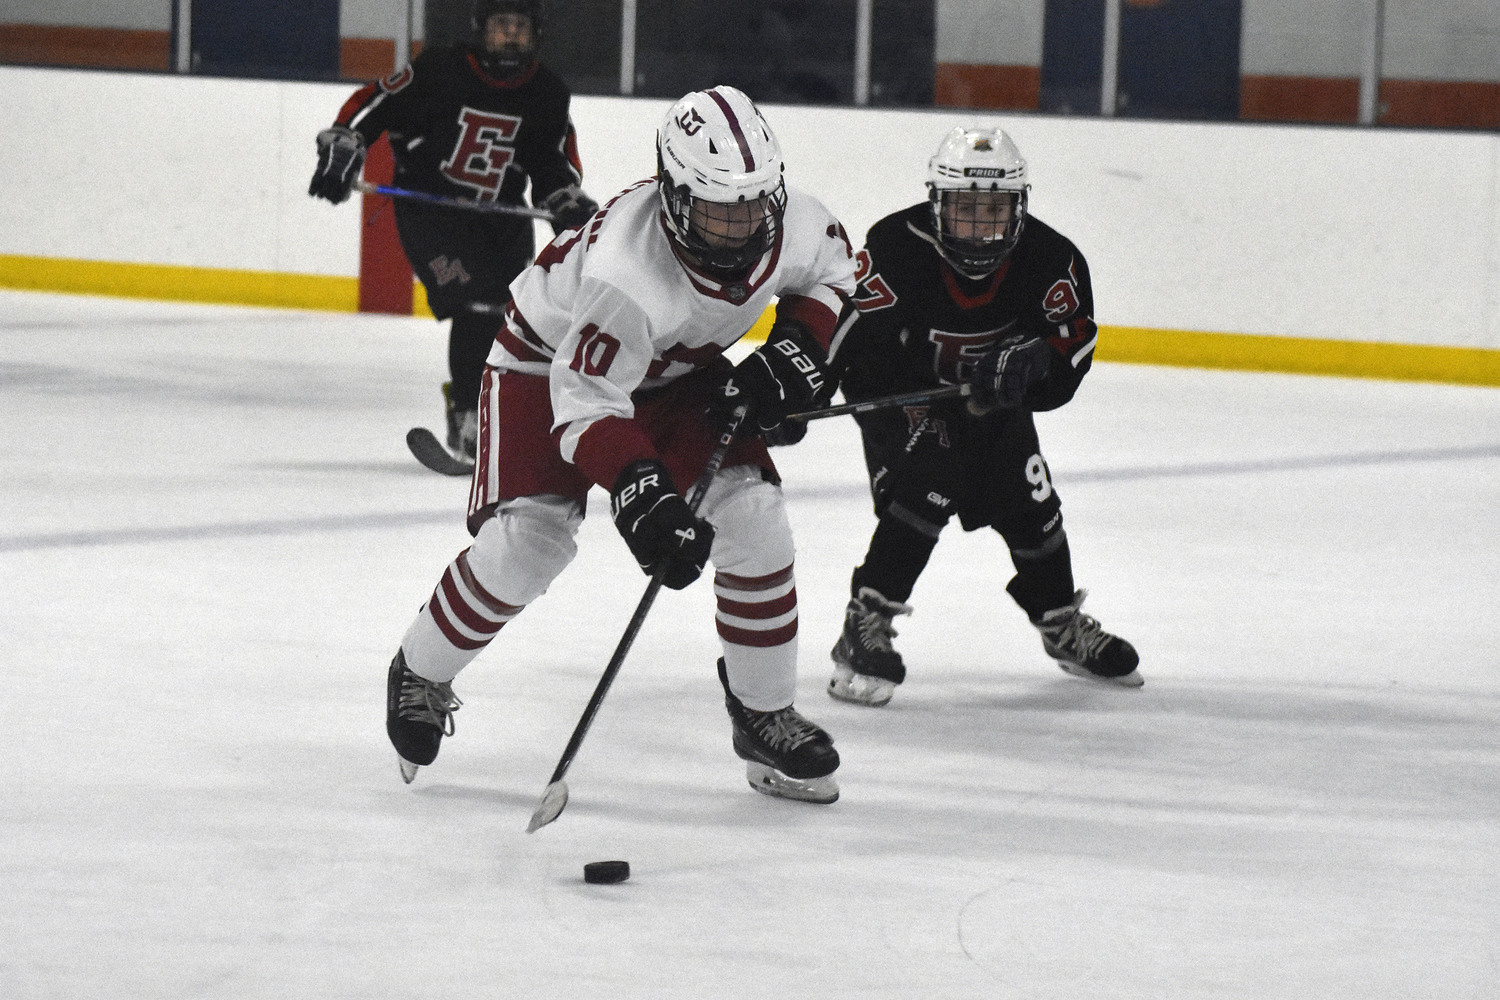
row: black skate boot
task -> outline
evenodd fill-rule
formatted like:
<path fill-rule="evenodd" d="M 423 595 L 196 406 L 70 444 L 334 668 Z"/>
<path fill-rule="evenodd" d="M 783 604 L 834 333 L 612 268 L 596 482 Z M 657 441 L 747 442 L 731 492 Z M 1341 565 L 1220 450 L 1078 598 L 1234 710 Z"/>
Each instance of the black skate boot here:
<path fill-rule="evenodd" d="M 447 433 L 446 442 L 449 449 L 454 455 L 466 458 L 472 462 L 476 458 L 477 448 L 477 410 L 460 410 L 455 407 L 452 396 L 452 381 L 443 383 L 442 389 L 444 398 Z"/>
<path fill-rule="evenodd" d="M 730 692 L 724 659 L 719 658 L 718 670 L 733 728 L 733 745 L 736 755 L 747 762 L 747 777 L 751 787 L 764 794 L 827 805 L 838 799 L 839 791 L 832 774 L 841 763 L 831 737 L 822 729 L 796 712 L 791 705 L 779 710 L 762 712 L 747 708 Z"/>
<path fill-rule="evenodd" d="M 848 605 L 841 635 L 830 654 L 836 665 L 834 674 L 827 687 L 828 694 L 835 699 L 875 707 L 883 706 L 891 700 L 895 687 L 904 680 L 905 669 L 902 657 L 894 650 L 891 641 L 897 634 L 891 622 L 896 615 L 913 613 L 908 605 L 890 601 L 872 588 L 862 587 Z"/>
<path fill-rule="evenodd" d="M 1062 670 L 1074 676 L 1130 687 L 1142 687 L 1144 680 L 1136 669 L 1139 661 L 1137 652 L 1130 643 L 1103 630 L 1097 621 L 1080 610 L 1088 591 L 1078 589 L 1071 604 L 1046 612 L 1032 623 L 1041 632 L 1045 652 L 1057 661 Z"/>
<path fill-rule="evenodd" d="M 419 767 L 431 764 L 437 755 L 444 735 L 452 735 L 454 731 L 452 715 L 463 703 L 452 691 L 451 684 L 431 682 L 415 674 L 407 667 L 403 651 L 399 649 L 388 672 L 387 733 L 398 754 L 401 773 L 405 783 L 412 783 Z"/>

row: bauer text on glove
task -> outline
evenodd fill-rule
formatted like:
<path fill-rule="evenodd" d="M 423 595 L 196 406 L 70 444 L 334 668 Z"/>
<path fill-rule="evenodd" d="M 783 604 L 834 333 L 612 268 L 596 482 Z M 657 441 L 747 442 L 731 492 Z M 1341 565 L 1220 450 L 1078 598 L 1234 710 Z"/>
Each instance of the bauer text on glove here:
<path fill-rule="evenodd" d="M 644 459 L 632 463 L 621 471 L 611 491 L 611 509 L 615 525 L 645 573 L 652 574 L 666 561 L 667 569 L 663 582 L 666 587 L 676 590 L 684 589 L 698 578 L 710 554 L 715 529 L 705 520 L 696 517 L 683 497 L 677 493 L 665 464 L 656 459 Z"/>
<path fill-rule="evenodd" d="M 794 321 L 780 320 L 773 325 L 765 343 L 736 366 L 721 389 L 721 405 L 726 411 L 742 403 L 749 403 L 751 417 L 762 431 L 777 427 L 788 415 L 824 406 L 833 393 L 833 383 L 827 371 L 826 353 L 806 327 Z"/>

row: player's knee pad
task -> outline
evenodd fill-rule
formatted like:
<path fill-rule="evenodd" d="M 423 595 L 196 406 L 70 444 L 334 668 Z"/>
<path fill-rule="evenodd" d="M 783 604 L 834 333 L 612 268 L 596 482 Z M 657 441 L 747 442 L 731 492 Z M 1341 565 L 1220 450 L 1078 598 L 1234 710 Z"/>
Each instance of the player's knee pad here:
<path fill-rule="evenodd" d="M 1038 560 L 1044 559 L 1066 543 L 1066 537 L 1061 510 L 1054 507 L 1044 512 L 1047 516 L 1022 518 L 996 525 L 995 530 L 1001 534 L 1014 557 L 1021 559 Z"/>
<path fill-rule="evenodd" d="M 501 502 L 493 517 L 486 521 L 475 538 L 468 557 L 471 569 L 479 583 L 492 595 L 508 604 L 524 606 L 540 596 L 577 554 L 576 534 L 582 521 L 582 513 L 574 502 L 561 497 L 524 497 Z"/>
<path fill-rule="evenodd" d="M 880 514 L 881 519 L 894 519 L 933 539 L 937 538 L 955 511 L 956 502 L 954 498 L 936 489 L 925 490 L 919 487 L 903 490 L 898 490 L 885 505 Z"/>
<path fill-rule="evenodd" d="M 698 514 L 714 525 L 715 535 L 711 559 L 717 569 L 743 576 L 755 576 L 780 570 L 790 565 L 794 558 L 794 542 L 780 487 L 765 481 L 758 467 L 746 465 L 720 471 L 705 497 Z"/>

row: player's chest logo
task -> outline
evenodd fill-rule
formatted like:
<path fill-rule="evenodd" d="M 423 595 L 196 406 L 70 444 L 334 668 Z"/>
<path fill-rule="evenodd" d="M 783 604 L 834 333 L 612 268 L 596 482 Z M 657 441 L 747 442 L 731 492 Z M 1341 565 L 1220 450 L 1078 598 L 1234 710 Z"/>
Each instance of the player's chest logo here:
<path fill-rule="evenodd" d="M 440 168 L 449 179 L 474 191 L 476 201 L 491 202 L 496 200 L 506 172 L 515 155 L 514 141 L 522 119 L 516 116 L 502 115 L 463 107 L 458 116 L 460 130 L 453 151 Z"/>
<path fill-rule="evenodd" d="M 1017 324 L 1013 319 L 1000 327 L 980 332 L 952 332 L 933 329 L 928 330 L 928 340 L 934 346 L 933 357 L 934 372 L 941 381 L 947 384 L 957 384 L 970 380 L 974 363 Z"/>

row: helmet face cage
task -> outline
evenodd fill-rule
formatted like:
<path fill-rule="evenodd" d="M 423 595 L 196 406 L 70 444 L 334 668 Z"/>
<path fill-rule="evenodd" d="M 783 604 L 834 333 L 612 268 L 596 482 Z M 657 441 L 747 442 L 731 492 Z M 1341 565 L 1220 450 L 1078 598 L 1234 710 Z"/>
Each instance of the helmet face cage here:
<path fill-rule="evenodd" d="M 944 256 L 957 271 L 971 278 L 982 278 L 996 270 L 1007 258 L 1019 239 L 1025 216 L 1027 200 L 1026 192 L 985 190 L 933 190 L 931 194 L 935 229 Z"/>
<path fill-rule="evenodd" d="M 680 252 L 716 278 L 728 281 L 744 278 L 778 241 L 787 199 L 779 147 L 765 120 L 746 95 L 724 85 L 687 95 L 672 108 L 658 133 L 658 176 L 663 215 L 670 236 Z"/>
<path fill-rule="evenodd" d="M 485 70 L 503 78 L 514 75 L 525 69 L 535 57 L 540 44 L 541 30 L 540 4 L 533 0 L 475 0 L 471 16 L 471 44 L 476 57 Z M 528 45 L 508 44 L 497 50 L 490 50 L 487 41 L 487 28 L 490 17 L 497 14 L 513 14 L 528 17 L 530 24 L 530 41 Z"/>
<path fill-rule="evenodd" d="M 950 131 L 929 163 L 929 197 L 940 254 L 959 272 L 970 278 L 982 278 L 994 272 L 1007 259 L 1023 232 L 1029 191 L 1025 162 L 1011 139 L 1000 129 L 965 129 L 960 127 Z"/>

